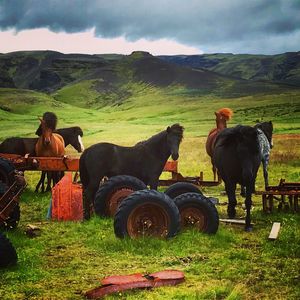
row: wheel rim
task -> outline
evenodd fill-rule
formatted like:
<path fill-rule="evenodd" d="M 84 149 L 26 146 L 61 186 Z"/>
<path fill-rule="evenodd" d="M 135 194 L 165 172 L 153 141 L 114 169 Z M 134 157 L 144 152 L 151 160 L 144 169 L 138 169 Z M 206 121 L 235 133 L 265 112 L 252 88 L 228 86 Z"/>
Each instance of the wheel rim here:
<path fill-rule="evenodd" d="M 127 230 L 130 237 L 150 236 L 161 237 L 166 237 L 168 233 L 168 230 L 170 222 L 170 216 L 162 206 L 158 204 L 148 203 L 143 203 L 145 204 L 139 205 L 132 210 L 128 218 L 127 223 Z"/>
<path fill-rule="evenodd" d="M 183 228 L 192 227 L 196 228 L 200 231 L 204 231 L 207 229 L 207 225 L 208 221 L 207 216 L 204 210 L 198 207 L 185 207 L 180 209 L 181 223 L 181 227 Z"/>
<path fill-rule="evenodd" d="M 109 196 L 107 200 L 107 215 L 112 216 L 114 216 L 120 203 L 127 197 L 134 192 L 133 191 L 133 190 L 129 188 L 121 188 L 112 192 Z"/>

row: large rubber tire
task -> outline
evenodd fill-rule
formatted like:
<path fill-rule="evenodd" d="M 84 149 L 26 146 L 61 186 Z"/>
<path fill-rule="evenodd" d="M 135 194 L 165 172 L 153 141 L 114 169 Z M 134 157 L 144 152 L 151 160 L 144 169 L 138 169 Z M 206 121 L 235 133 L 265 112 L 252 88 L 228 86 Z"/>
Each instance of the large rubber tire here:
<path fill-rule="evenodd" d="M 179 210 L 181 219 L 181 228 L 193 227 L 199 229 L 199 231 L 210 234 L 214 234 L 217 232 L 219 224 L 219 217 L 218 212 L 215 206 L 209 199 L 202 195 L 197 193 L 188 193 L 177 196 L 174 200 Z"/>
<path fill-rule="evenodd" d="M 120 238 L 124 238 L 128 236 L 132 238 L 150 236 L 170 238 L 176 235 L 180 228 L 180 218 L 179 211 L 173 200 L 163 193 L 158 192 L 154 190 L 141 190 L 133 193 L 122 201 L 115 215 L 114 222 L 114 231 L 116 236 Z"/>
<path fill-rule="evenodd" d="M 122 200 L 128 196 L 135 191 L 147 189 L 147 186 L 142 181 L 135 177 L 127 175 L 119 175 L 110 178 L 100 186 L 96 194 L 94 201 L 94 205 L 95 213 L 100 216 L 114 216 L 118 207 Z"/>
<path fill-rule="evenodd" d="M 13 164 L 8 160 L 0 157 L 0 180 L 8 186 L 12 185 L 15 180 L 14 175 L 15 168 Z"/>
<path fill-rule="evenodd" d="M 15 229 L 18 225 L 20 220 L 20 207 L 17 203 L 9 217 L 4 223 L 0 224 L 0 229 L 5 230 Z"/>
<path fill-rule="evenodd" d="M 1 233 L 0 234 L 0 268 L 4 268 L 10 265 L 12 265 L 16 263 L 17 261 L 17 254 L 15 249 L 11 243 L 6 237 L 6 236 Z"/>
<path fill-rule="evenodd" d="M 174 184 L 173 184 L 166 189 L 165 194 L 167 194 L 170 198 L 174 199 L 178 196 L 182 194 L 189 193 L 189 192 L 196 193 L 203 195 L 202 193 L 194 184 L 186 182 L 178 182 Z"/>
<path fill-rule="evenodd" d="M 0 223 L 0 229 L 6 230 L 11 229 L 13 229 L 17 227 L 20 219 L 20 207 L 18 203 L 16 203 L 16 204 L 8 219 L 3 223 Z M 0 182 L 0 197 L 5 194 L 5 193 L 8 189 L 8 186 L 4 183 L 1 180 Z"/>

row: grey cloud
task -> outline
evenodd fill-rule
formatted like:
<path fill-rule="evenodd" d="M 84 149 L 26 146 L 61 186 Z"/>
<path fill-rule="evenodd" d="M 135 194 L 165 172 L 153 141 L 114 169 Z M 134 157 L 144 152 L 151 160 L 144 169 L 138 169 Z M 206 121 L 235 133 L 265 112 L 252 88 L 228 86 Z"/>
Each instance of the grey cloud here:
<path fill-rule="evenodd" d="M 237 53 L 245 52 L 276 53 L 287 51 L 298 51 L 299 47 L 292 39 L 299 36 L 300 26 L 299 0 L 253 0 L 249 1 L 239 0 L 189 0 L 185 1 L 179 0 L 102 0 L 94 1 L 74 0 L 64 1 L 50 0 L 46 1 L 34 0 L 2 0 L 0 4 L 0 29 L 5 30 L 13 28 L 18 31 L 27 29 L 42 28 L 46 27 L 55 32 L 81 32 L 95 27 L 95 35 L 107 38 L 125 36 L 128 40 L 133 41 L 143 38 L 151 40 L 163 38 L 172 39 L 184 44 L 209 52 L 214 48 L 218 53 L 227 51 Z M 247 48 L 246 44 L 253 45 L 257 42 L 262 44 Z"/>

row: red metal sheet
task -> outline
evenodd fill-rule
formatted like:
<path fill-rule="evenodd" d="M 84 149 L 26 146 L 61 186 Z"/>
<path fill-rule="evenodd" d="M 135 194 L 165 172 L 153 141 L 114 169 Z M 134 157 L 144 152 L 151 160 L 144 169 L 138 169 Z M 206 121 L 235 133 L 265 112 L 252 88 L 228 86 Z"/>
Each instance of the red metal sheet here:
<path fill-rule="evenodd" d="M 69 220 L 75 221 L 79 221 L 83 220 L 83 212 L 82 193 L 82 189 L 80 185 L 72 182 L 72 173 L 68 172 L 54 187 L 52 190 L 52 219 L 64 221 Z"/>
<path fill-rule="evenodd" d="M 103 297 L 107 295 L 131 289 L 138 288 L 153 288 L 163 286 L 172 285 L 176 285 L 183 282 L 185 280 L 183 272 L 175 270 L 167 270 L 149 274 L 144 275 L 137 273 L 139 274 L 124 275 L 110 276 L 105 278 L 101 280 L 102 286 L 97 287 L 85 293 L 85 297 L 89 299 L 95 299 Z"/>

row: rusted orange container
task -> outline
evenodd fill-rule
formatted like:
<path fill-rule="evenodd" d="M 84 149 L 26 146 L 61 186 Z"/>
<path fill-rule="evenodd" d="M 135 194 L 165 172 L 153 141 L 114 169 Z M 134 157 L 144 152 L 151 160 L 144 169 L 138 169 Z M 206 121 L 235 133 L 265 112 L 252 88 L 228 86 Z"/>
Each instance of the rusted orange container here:
<path fill-rule="evenodd" d="M 82 190 L 82 188 L 80 184 L 72 182 L 72 172 L 67 172 L 65 176 L 53 187 L 52 192 L 52 208 L 51 213 L 52 219 L 62 221 L 72 220 L 73 221 L 78 221 L 83 220 Z"/>

